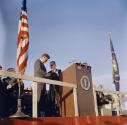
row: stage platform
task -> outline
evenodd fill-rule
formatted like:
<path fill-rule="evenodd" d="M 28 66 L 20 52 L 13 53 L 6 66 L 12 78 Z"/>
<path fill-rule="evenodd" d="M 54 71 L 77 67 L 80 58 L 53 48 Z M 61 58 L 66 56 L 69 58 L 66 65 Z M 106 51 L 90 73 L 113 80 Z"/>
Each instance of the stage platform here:
<path fill-rule="evenodd" d="M 24 119 L 26 118 L 11 118 L 1 119 L 0 121 L 0 125 L 127 125 L 127 116 L 97 116 L 99 117 L 93 116 L 87 116 L 83 117 L 65 117 L 67 118 L 62 117 L 46 118 L 48 117 L 44 118 L 46 117 L 34 119 L 30 118 Z"/>

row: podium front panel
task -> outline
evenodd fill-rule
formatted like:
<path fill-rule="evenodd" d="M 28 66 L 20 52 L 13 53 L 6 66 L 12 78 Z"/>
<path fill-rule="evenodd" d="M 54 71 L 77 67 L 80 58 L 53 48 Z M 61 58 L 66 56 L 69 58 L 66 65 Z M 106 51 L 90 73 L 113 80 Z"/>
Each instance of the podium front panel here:
<path fill-rule="evenodd" d="M 79 63 L 75 63 L 63 71 L 63 81 L 65 82 L 69 82 L 75 84 L 77 84 L 77 97 L 79 114 L 80 116 L 89 115 L 95 115 L 95 104 L 93 92 L 92 76 L 91 73 L 91 66 L 78 64 Z M 62 116 L 74 116 L 74 107 L 73 94 L 70 88 L 65 88 L 64 86 L 63 91 L 63 97 L 66 97 L 63 102 L 62 105 Z M 64 96 L 68 93 L 70 94 L 68 96 Z"/>

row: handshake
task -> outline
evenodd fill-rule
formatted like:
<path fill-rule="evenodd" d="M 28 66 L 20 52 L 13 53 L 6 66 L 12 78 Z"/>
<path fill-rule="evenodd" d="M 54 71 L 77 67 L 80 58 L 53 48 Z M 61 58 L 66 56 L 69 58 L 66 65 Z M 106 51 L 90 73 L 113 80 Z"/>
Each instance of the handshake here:
<path fill-rule="evenodd" d="M 56 73 L 54 72 L 50 73 L 47 73 L 45 76 L 45 78 L 49 79 L 56 80 L 57 76 L 58 77 Z"/>
<path fill-rule="evenodd" d="M 53 73 L 46 73 L 44 77 L 50 79 L 52 74 Z"/>

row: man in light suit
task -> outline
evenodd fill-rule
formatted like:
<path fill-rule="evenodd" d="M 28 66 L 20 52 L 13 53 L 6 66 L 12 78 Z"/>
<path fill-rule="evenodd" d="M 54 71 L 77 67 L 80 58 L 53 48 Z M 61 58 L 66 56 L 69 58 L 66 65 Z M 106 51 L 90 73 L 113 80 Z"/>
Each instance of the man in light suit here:
<path fill-rule="evenodd" d="M 49 77 L 49 73 L 48 75 L 46 68 L 44 64 L 45 63 L 49 60 L 47 59 L 50 59 L 50 56 L 46 53 L 44 54 L 40 57 L 40 58 L 35 61 L 34 68 L 34 76 L 44 78 L 48 78 Z M 41 99 L 40 101 L 41 97 L 42 94 L 41 94 L 44 90 L 45 84 L 38 84 L 38 88 L 37 86 L 38 92 L 37 94 L 38 98 L 38 103 L 40 103 Z"/>

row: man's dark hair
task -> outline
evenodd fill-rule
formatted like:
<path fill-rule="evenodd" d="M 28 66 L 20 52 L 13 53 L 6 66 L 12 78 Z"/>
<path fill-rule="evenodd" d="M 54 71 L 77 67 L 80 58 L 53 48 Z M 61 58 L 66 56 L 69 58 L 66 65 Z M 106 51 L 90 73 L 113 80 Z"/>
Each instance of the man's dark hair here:
<path fill-rule="evenodd" d="M 55 64 L 56 66 L 56 62 L 55 61 L 51 61 L 50 64 L 51 65 Z"/>
<path fill-rule="evenodd" d="M 44 56 L 47 57 L 49 60 L 50 58 L 49 54 L 45 53 L 41 56 L 44 57 Z"/>

